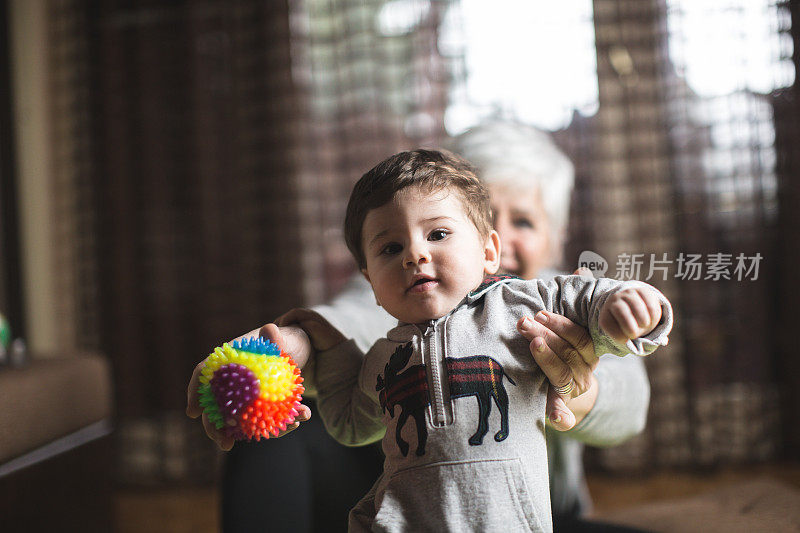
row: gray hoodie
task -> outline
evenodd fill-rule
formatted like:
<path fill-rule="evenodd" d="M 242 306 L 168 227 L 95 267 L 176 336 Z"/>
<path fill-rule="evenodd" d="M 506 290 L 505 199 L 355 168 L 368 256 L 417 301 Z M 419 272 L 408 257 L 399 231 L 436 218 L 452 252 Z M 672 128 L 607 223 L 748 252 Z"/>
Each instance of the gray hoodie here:
<path fill-rule="evenodd" d="M 318 356 L 316 374 L 319 393 L 318 410 L 330 433 L 343 444 L 356 445 L 374 441 L 383 434 L 384 473 L 370 492 L 351 513 L 351 530 L 404 531 L 492 531 L 496 530 L 551 531 L 551 523 L 544 418 L 547 385 L 545 377 L 530 355 L 528 343 L 516 330 L 517 318 L 546 309 L 563 315 L 590 330 L 597 354 L 645 355 L 666 343 L 673 319 L 668 301 L 661 295 L 663 318 L 658 327 L 646 337 L 619 346 L 598 329 L 599 309 L 611 293 L 640 282 L 621 283 L 614 280 L 560 276 L 549 282 L 501 277 L 490 278 L 447 315 L 424 326 L 400 323 L 363 356 L 352 340 Z M 352 375 L 358 365 L 357 379 L 341 380 L 342 375 Z"/>

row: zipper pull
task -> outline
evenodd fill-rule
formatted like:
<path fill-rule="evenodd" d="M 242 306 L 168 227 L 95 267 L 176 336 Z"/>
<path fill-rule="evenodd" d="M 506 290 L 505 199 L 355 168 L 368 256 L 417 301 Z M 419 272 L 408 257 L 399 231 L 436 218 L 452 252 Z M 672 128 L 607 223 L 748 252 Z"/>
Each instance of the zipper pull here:
<path fill-rule="evenodd" d="M 426 330 L 424 334 L 424 336 L 429 337 L 434 334 L 435 328 L 435 321 L 431 320 L 428 324 Z"/>

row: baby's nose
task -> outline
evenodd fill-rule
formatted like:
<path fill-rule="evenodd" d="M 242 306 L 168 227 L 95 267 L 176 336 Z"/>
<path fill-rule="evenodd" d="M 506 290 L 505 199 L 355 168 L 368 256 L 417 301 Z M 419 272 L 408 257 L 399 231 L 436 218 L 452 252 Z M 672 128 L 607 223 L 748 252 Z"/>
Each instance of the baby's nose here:
<path fill-rule="evenodd" d="M 430 262 L 430 254 L 427 247 L 420 245 L 408 246 L 406 257 L 404 261 L 404 267 L 411 267 L 416 265 Z"/>

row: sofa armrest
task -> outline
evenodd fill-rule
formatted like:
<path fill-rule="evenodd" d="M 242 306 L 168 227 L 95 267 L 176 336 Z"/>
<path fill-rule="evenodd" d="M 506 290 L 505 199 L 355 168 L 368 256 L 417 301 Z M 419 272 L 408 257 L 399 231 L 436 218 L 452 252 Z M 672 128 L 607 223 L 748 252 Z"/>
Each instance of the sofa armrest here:
<path fill-rule="evenodd" d="M 99 355 L 79 354 L 60 357 L 36 359 L 35 355 L 29 364 L 20 368 L 5 368 L 0 371 L 0 464 L 103 420 L 108 420 L 112 414 L 112 390 L 109 361 Z"/>

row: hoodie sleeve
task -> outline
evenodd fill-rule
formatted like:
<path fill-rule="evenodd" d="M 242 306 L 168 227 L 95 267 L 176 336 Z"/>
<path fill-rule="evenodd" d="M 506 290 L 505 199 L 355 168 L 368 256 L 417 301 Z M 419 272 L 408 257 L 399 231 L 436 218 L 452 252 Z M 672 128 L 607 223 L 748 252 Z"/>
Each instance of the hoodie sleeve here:
<path fill-rule="evenodd" d="M 578 324 L 589 329 L 599 361 L 594 373 L 598 383 L 598 397 L 592 409 L 581 422 L 564 434 L 581 442 L 596 446 L 612 446 L 625 441 L 644 430 L 649 403 L 650 388 L 643 359 L 639 357 L 615 357 L 629 354 L 648 355 L 659 346 L 667 344 L 673 321 L 672 307 L 666 297 L 655 288 L 638 281 L 622 282 L 606 278 L 596 279 L 573 276 L 557 276 L 550 281 L 532 280 L 526 289 L 532 291 L 531 296 L 535 299 L 542 297 L 540 304 L 550 311 L 561 314 Z M 617 343 L 602 331 L 599 326 L 600 310 L 610 296 L 618 291 L 637 286 L 645 286 L 654 290 L 661 303 L 662 319 L 655 329 L 647 335 L 623 344 Z"/>
<path fill-rule="evenodd" d="M 360 446 L 379 441 L 385 433 L 385 427 L 381 419 L 382 414 L 381 407 L 360 388 L 359 381 L 364 355 L 352 339 L 329 350 L 318 353 L 315 371 L 318 394 L 317 409 L 329 434 L 340 443 L 349 446 Z"/>
<path fill-rule="evenodd" d="M 576 323 L 588 329 L 594 343 L 596 355 L 599 357 L 607 353 L 622 356 L 633 354 L 642 356 L 651 354 L 656 348 L 667 344 L 673 321 L 672 309 L 670 303 L 662 293 L 650 285 L 637 281 L 621 281 L 605 278 L 596 279 L 574 276 L 556 276 L 552 281 L 534 280 L 528 282 L 529 286 L 541 300 L 545 309 L 565 316 Z M 662 317 L 658 325 L 648 334 L 637 339 L 630 340 L 623 344 L 618 343 L 601 330 L 599 324 L 600 311 L 610 296 L 618 291 L 635 287 L 646 287 L 654 291 L 661 303 Z"/>

